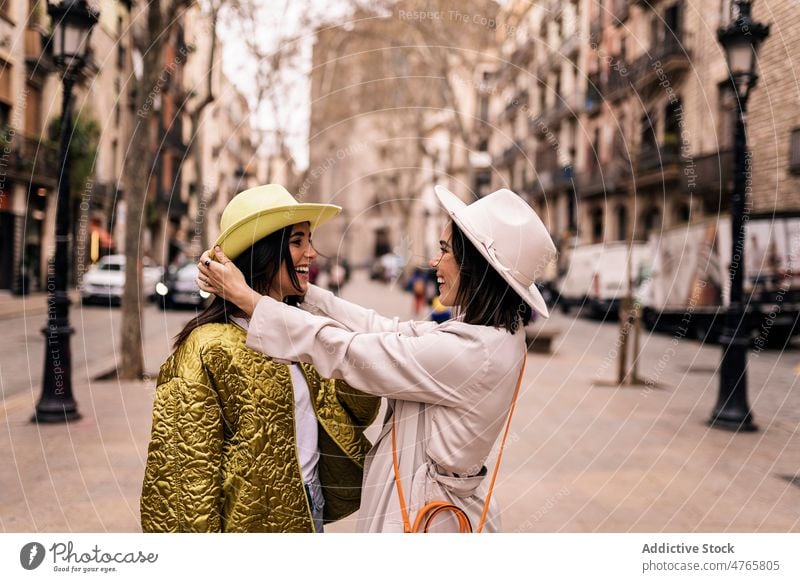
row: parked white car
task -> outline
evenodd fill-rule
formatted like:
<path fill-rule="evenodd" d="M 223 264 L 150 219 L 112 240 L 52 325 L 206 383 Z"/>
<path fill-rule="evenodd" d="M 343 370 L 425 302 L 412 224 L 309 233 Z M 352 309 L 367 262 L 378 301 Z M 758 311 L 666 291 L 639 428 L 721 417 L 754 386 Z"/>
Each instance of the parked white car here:
<path fill-rule="evenodd" d="M 97 302 L 105 304 L 120 304 L 125 284 L 125 255 L 109 255 L 102 258 L 85 273 L 80 289 L 82 304 Z M 145 297 L 149 299 L 154 298 L 156 284 L 161 280 L 163 271 L 161 267 L 154 264 L 149 258 L 144 259 L 141 289 Z"/>

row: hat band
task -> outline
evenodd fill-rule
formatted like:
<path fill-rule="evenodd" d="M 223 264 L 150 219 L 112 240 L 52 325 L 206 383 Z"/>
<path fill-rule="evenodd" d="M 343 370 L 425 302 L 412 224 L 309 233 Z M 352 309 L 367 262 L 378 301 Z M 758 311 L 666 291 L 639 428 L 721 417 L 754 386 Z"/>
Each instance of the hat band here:
<path fill-rule="evenodd" d="M 497 258 L 494 248 L 494 240 L 491 239 L 482 241 L 487 252 L 500 270 L 507 273 L 525 287 L 529 287 L 534 284 L 534 280 L 522 273 L 512 268 L 506 266 Z"/>

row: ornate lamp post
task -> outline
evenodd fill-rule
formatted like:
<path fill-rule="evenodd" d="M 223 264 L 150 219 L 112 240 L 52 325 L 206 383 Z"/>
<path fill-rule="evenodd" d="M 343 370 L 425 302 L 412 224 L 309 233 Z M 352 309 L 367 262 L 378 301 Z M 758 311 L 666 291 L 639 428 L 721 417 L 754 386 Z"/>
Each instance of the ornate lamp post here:
<path fill-rule="evenodd" d="M 757 54 L 760 46 L 769 33 L 769 26 L 751 20 L 751 0 L 734 0 L 732 7 L 732 20 L 728 26 L 718 30 L 718 40 L 725 50 L 732 85 L 738 104 L 735 134 L 735 176 L 731 210 L 732 234 L 732 257 L 729 274 L 731 282 L 730 300 L 720 340 L 722 351 L 719 397 L 709 422 L 713 427 L 737 431 L 753 431 L 758 429 L 753 422 L 747 399 L 747 355 L 750 339 L 750 331 L 743 296 L 745 225 L 745 200 L 747 192 L 747 177 L 749 170 L 745 123 L 749 93 L 758 80 L 757 67 Z"/>
<path fill-rule="evenodd" d="M 69 323 L 69 298 L 67 292 L 69 273 L 69 254 L 70 206 L 68 150 L 72 129 L 71 108 L 72 88 L 85 62 L 92 30 L 98 19 L 98 12 L 90 8 L 84 0 L 64 0 L 59 4 L 52 4 L 47 8 L 53 23 L 52 47 L 54 60 L 63 73 L 63 99 L 60 141 L 60 159 L 56 215 L 55 258 L 48 270 L 47 283 L 48 295 L 48 323 L 43 332 L 46 338 L 44 371 L 42 393 L 32 420 L 36 422 L 67 422 L 80 418 L 72 392 L 72 381 L 70 335 L 74 332 Z"/>

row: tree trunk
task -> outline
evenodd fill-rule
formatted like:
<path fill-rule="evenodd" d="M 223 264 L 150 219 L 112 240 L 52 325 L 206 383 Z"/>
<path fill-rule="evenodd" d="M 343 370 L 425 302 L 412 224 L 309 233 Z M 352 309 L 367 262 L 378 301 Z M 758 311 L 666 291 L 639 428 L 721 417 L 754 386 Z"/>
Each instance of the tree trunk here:
<path fill-rule="evenodd" d="M 190 113 L 190 117 L 193 134 L 188 155 L 194 157 L 195 175 L 197 182 L 196 194 L 199 198 L 196 219 L 195 237 L 193 243 L 199 242 L 201 253 L 209 248 L 208 225 L 208 210 L 216 200 L 217 192 L 207 187 L 204 172 L 202 133 L 200 127 L 203 111 L 216 100 L 213 89 L 214 70 L 217 46 L 217 28 L 220 5 L 216 4 L 211 9 L 211 20 L 209 33 L 211 40 L 207 68 L 206 95 L 202 102 Z"/>
<path fill-rule="evenodd" d="M 162 8 L 160 0 L 152 0 L 148 5 L 146 38 L 142 39 L 144 45 L 142 78 L 136 82 L 136 115 L 129 153 L 126 159 L 124 169 L 127 207 L 125 233 L 125 285 L 122 298 L 121 347 L 121 360 L 118 370 L 118 378 L 129 380 L 143 378 L 144 364 L 142 338 L 142 248 L 141 237 L 145 227 L 145 206 L 154 158 L 157 152 L 150 146 L 153 142 L 150 118 L 155 112 L 154 107 L 155 103 L 154 94 L 160 91 L 159 78 L 163 71 L 163 49 L 171 31 L 163 31 Z"/>
<path fill-rule="evenodd" d="M 144 365 L 142 339 L 141 248 L 141 234 L 144 227 L 143 222 L 144 209 L 150 175 L 149 170 L 151 163 L 140 163 L 153 158 L 149 147 L 150 135 L 148 119 L 140 119 L 133 132 L 130 153 L 126 167 L 128 190 L 126 194 L 127 208 L 127 222 L 125 232 L 125 284 L 122 300 L 121 361 L 118 373 L 120 379 L 140 379 L 144 372 Z"/>

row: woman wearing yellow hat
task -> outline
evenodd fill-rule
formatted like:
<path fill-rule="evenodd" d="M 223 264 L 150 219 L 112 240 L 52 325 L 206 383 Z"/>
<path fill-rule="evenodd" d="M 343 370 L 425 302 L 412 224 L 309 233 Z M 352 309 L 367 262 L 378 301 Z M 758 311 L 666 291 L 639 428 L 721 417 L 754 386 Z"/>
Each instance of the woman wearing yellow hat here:
<path fill-rule="evenodd" d="M 441 235 L 439 254 L 429 262 L 436 271 L 442 305 L 453 307 L 457 317 L 438 325 L 433 322 L 403 322 L 383 317 L 310 285 L 301 310 L 289 308 L 250 289 L 218 250 L 214 261 L 206 254 L 201 259 L 200 288 L 228 298 L 253 316 L 246 345 L 284 357 L 314 363 L 322 373 L 345 380 L 365 392 L 389 398 L 390 415 L 366 461 L 363 497 L 358 522 L 358 530 L 373 532 L 417 531 L 429 526 L 438 531 L 499 530 L 498 515 L 490 503 L 493 478 L 487 479 L 486 460 L 504 424 L 522 383 L 526 353 L 525 333 L 519 328 L 528 322 L 533 311 L 547 318 L 547 307 L 534 282 L 555 256 L 555 247 L 542 221 L 520 197 L 504 188 L 467 205 L 442 187 L 436 187 L 436 195 L 451 220 Z"/>
<path fill-rule="evenodd" d="M 342 381 L 324 379 L 311 364 L 283 363 L 245 347 L 249 319 L 234 305 L 218 297 L 175 337 L 175 350 L 160 370 L 154 406 L 152 432 L 141 498 L 141 525 L 146 532 L 322 532 L 323 524 L 353 513 L 359 506 L 364 459 L 370 445 L 362 433 L 378 411 L 378 398 L 355 391 Z M 227 259 L 241 271 L 248 286 L 287 305 L 295 305 L 308 288 L 308 267 L 317 255 L 311 244 L 311 231 L 339 213 L 339 206 L 299 203 L 281 186 L 269 185 L 242 192 L 229 203 L 222 216 L 220 236 L 216 243 L 226 250 Z"/>

